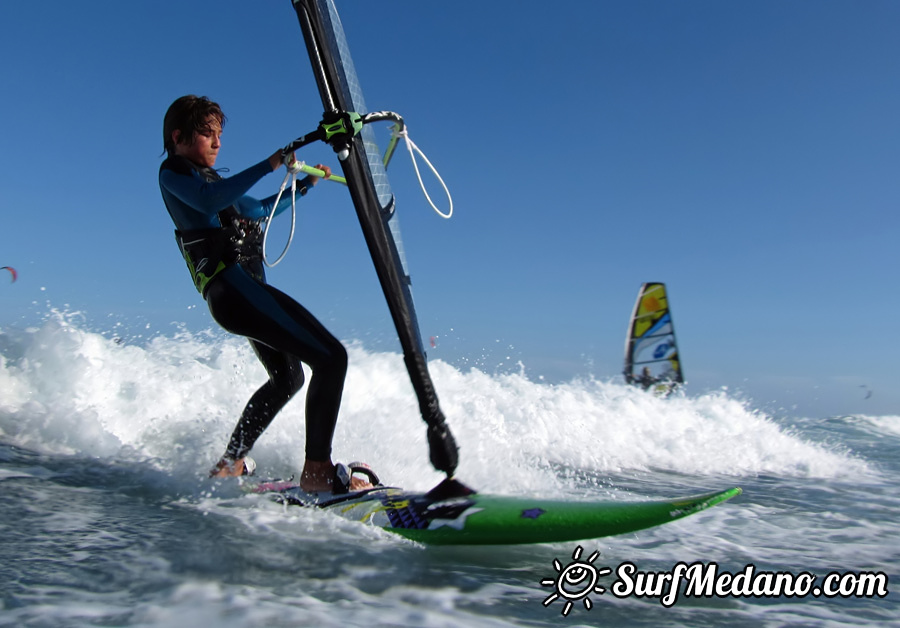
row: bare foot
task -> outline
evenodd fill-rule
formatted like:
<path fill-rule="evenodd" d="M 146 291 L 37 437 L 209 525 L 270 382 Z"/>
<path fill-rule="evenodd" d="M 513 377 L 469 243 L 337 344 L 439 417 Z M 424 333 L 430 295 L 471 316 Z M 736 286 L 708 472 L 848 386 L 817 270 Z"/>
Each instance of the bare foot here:
<path fill-rule="evenodd" d="M 365 479 L 354 475 L 355 476 L 351 476 L 350 489 L 352 491 L 356 491 L 369 489 L 374 488 L 373 484 Z"/>
<path fill-rule="evenodd" d="M 330 461 L 323 462 L 315 461 L 306 461 L 300 479 L 300 485 L 303 490 L 309 492 L 331 492 L 333 489 L 333 482 L 335 471 L 335 465 Z M 350 483 L 350 491 L 366 490 L 374 486 L 362 477 L 351 476 Z"/>
<path fill-rule="evenodd" d="M 300 485 L 303 490 L 308 492 L 331 491 L 332 481 L 334 474 L 334 465 L 329 461 L 322 462 L 316 461 L 306 461 L 303 468 L 300 479 Z"/>
<path fill-rule="evenodd" d="M 214 468 L 209 471 L 209 478 L 217 478 L 238 477 L 245 474 L 245 466 L 244 459 L 232 460 L 225 458 L 221 458 Z"/>

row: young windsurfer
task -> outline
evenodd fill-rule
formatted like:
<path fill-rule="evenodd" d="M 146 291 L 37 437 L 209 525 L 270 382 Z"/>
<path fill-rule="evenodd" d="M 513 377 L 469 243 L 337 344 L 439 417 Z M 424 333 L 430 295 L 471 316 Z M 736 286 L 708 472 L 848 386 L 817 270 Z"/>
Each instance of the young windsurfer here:
<path fill-rule="evenodd" d="M 164 145 L 167 155 L 158 172 L 163 199 L 176 228 L 176 238 L 198 290 L 205 299 L 215 321 L 227 331 L 246 337 L 270 377 L 249 399 L 222 457 L 210 472 L 211 477 L 239 476 L 252 471 L 247 454 L 276 414 L 305 383 L 301 360 L 312 369 L 306 397 L 306 458 L 299 482 L 305 491 L 341 491 L 366 489 L 372 485 L 331 460 L 331 448 L 347 367 L 347 354 L 342 344 L 297 301 L 267 283 L 262 260 L 262 232 L 260 224 L 270 213 L 276 197 L 256 200 L 245 193 L 265 175 L 278 169 L 284 163 L 281 149 L 252 167 L 224 179 L 213 169 L 221 146 L 221 134 L 226 118 L 218 104 L 206 98 L 189 95 L 176 99 L 164 117 Z M 301 195 L 317 183 L 317 177 L 309 176 L 298 182 Z M 286 194 L 275 214 L 290 206 L 290 196 Z M 318 164 L 318 168 L 330 176 L 330 168 Z"/>

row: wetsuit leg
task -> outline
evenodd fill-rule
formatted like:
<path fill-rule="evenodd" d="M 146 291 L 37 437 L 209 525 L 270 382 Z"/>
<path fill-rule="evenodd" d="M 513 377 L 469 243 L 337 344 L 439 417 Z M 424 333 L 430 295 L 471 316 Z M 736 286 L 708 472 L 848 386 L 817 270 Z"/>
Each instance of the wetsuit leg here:
<path fill-rule="evenodd" d="M 306 408 L 306 455 L 309 460 L 330 461 L 331 446 L 347 369 L 347 354 L 342 344 L 310 313 L 292 298 L 273 287 L 253 279 L 240 266 L 233 266 L 222 272 L 210 285 L 206 297 L 213 318 L 227 331 L 247 337 L 256 343 L 254 347 L 270 375 L 270 379 L 253 397 L 235 431 L 238 445 L 234 451 L 248 451 L 276 413 L 296 391 L 297 373 L 284 367 L 293 357 L 309 365 L 312 371 L 307 393 Z M 289 354 L 280 358 L 276 354 Z M 278 377 L 271 376 L 274 369 Z"/>
<path fill-rule="evenodd" d="M 254 394 L 245 407 L 228 445 L 225 456 L 235 460 L 246 456 L 259 437 L 271 422 L 274 417 L 302 386 L 304 382 L 304 376 L 299 359 L 287 353 L 277 351 L 254 340 L 250 340 L 251 346 L 270 377 Z"/>

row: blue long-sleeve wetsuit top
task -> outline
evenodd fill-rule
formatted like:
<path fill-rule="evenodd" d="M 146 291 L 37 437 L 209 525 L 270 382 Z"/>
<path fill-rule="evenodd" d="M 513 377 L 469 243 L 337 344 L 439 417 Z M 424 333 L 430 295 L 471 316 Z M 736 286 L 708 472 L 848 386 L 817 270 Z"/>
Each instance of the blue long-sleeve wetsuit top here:
<path fill-rule="evenodd" d="M 277 194 L 261 200 L 245 195 L 264 176 L 272 172 L 271 167 L 267 159 L 230 177 L 222 178 L 210 168 L 200 168 L 185 158 L 179 157 L 170 157 L 161 166 L 159 180 L 162 196 L 176 227 L 181 231 L 222 227 L 218 213 L 233 206 L 242 217 L 252 220 L 264 219 L 271 213 Z M 284 194 L 274 214 L 278 215 L 291 205 L 291 194 Z M 307 180 L 298 181 L 300 188 L 307 187 Z"/>
<path fill-rule="evenodd" d="M 159 180 L 163 199 L 176 228 L 176 238 L 198 291 L 205 296 L 208 283 L 223 270 L 234 263 L 262 259 L 262 234 L 259 223 L 270 215 L 274 206 L 274 215 L 278 215 L 291 205 L 291 194 L 284 194 L 275 208 L 276 194 L 261 200 L 246 195 L 247 190 L 272 170 L 267 159 L 231 177 L 224 178 L 211 168 L 198 166 L 183 156 L 170 156 L 160 165 Z M 309 187 L 310 177 L 299 181 L 299 191 L 302 196 Z M 254 264 L 250 273 L 263 278 L 262 264 Z"/>

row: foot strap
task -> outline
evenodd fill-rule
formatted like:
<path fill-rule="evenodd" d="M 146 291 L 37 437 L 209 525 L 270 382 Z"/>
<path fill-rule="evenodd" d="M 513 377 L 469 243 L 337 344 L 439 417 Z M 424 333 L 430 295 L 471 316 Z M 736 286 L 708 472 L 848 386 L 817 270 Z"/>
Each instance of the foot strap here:
<path fill-rule="evenodd" d="M 381 486 L 381 482 L 379 478 L 372 468 L 368 464 L 361 462 L 353 462 L 348 465 L 351 471 L 351 475 L 358 473 L 364 475 L 373 486 Z"/>
<path fill-rule="evenodd" d="M 352 476 L 357 473 L 364 475 L 373 486 L 381 486 L 380 480 L 376 474 L 369 465 L 361 462 L 353 462 L 348 465 L 341 463 L 335 464 L 335 470 L 332 485 L 332 494 L 338 495 L 350 493 L 351 481 Z"/>

